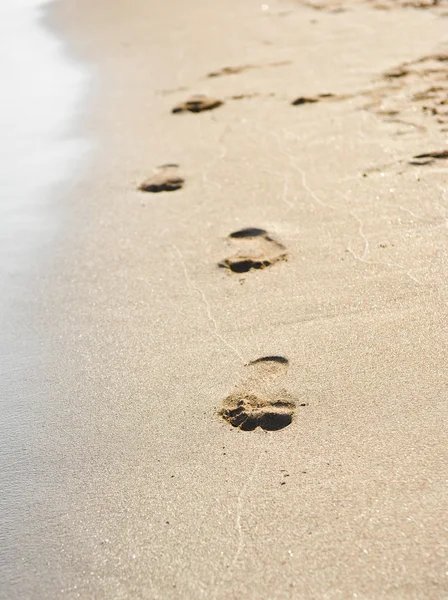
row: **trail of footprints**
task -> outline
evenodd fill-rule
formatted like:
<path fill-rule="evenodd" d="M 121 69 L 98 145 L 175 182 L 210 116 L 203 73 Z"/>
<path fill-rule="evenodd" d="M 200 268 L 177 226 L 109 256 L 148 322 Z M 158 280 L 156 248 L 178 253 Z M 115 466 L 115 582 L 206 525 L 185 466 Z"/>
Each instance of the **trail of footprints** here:
<path fill-rule="evenodd" d="M 267 431 L 282 430 L 291 423 L 296 405 L 294 399 L 284 390 L 278 388 L 277 380 L 285 375 L 290 361 L 281 356 L 267 356 L 255 360 L 246 365 L 244 377 L 234 392 L 225 399 L 217 414 L 234 427 L 246 431 L 252 431 L 259 427 Z M 217 266 L 232 273 L 240 274 L 255 270 L 264 269 L 287 259 L 287 252 L 285 247 L 265 230 L 257 227 L 248 227 L 229 234 L 228 241 L 233 250 L 229 257 L 223 259 Z M 166 164 L 157 168 L 154 174 L 139 185 L 139 190 L 152 193 L 177 191 L 183 187 L 185 179 L 181 176 L 178 164 Z M 196 95 L 177 105 L 172 109 L 172 113 L 189 112 L 195 113 L 212 110 L 222 105 L 223 101 L 203 95 Z M 224 68 L 220 72 L 210 73 L 208 77 L 216 77 L 236 73 L 254 67 L 246 66 L 239 68 Z"/>
<path fill-rule="evenodd" d="M 315 95 L 301 95 L 289 102 L 302 110 L 310 110 L 317 105 L 326 102 L 339 102 L 357 98 L 365 101 L 362 109 L 371 111 L 386 122 L 408 126 L 421 133 L 429 129 L 439 129 L 443 132 L 448 131 L 448 53 L 441 52 L 405 62 L 386 71 L 368 89 L 348 94 L 334 94 L 326 91 Z M 230 234 L 230 239 L 240 237 L 250 241 L 246 246 L 252 245 L 251 255 L 245 257 L 243 248 L 242 254 L 222 261 L 221 266 L 235 272 L 244 272 L 246 266 L 250 269 L 260 269 L 286 258 L 280 244 L 267 237 L 267 233 L 261 231 L 257 236 Z M 176 164 L 167 164 L 157 168 L 156 172 L 139 186 L 139 190 L 153 193 L 174 191 L 183 188 L 185 181 Z M 214 110 L 224 105 L 226 101 L 256 98 L 261 94 L 254 92 L 243 94 L 234 94 L 225 100 L 201 94 L 192 96 L 177 104 L 172 109 L 171 113 L 197 113 Z M 408 159 L 409 165 L 429 165 L 439 160 L 448 158 L 447 148 L 426 148 Z M 278 67 L 290 65 L 288 61 L 259 65 L 228 66 L 207 74 L 208 78 L 237 75 L 248 70 L 266 67 Z M 439 6 L 437 1 L 425 0 L 424 7 Z M 324 2 L 320 8 L 331 8 L 331 3 Z M 403 135 L 403 131 L 396 133 Z"/>
<path fill-rule="evenodd" d="M 448 55 L 439 54 L 404 63 L 384 73 L 382 77 L 383 85 L 349 95 L 336 95 L 328 93 L 298 97 L 290 103 L 294 106 L 312 105 L 328 101 L 342 101 L 349 98 L 363 97 L 371 101 L 364 108 L 373 110 L 379 115 L 394 117 L 407 108 L 405 98 L 410 96 L 413 103 L 421 107 L 422 112 L 435 118 L 439 125 L 448 125 Z M 265 356 L 248 363 L 244 368 L 244 375 L 240 384 L 223 402 L 217 414 L 232 426 L 247 431 L 252 431 L 258 427 L 270 431 L 283 429 L 291 424 L 296 406 L 295 400 L 278 385 L 288 370 L 289 360 L 281 356 Z M 217 264 L 220 268 L 235 274 L 243 274 L 253 270 L 262 270 L 288 258 L 286 247 L 265 230 L 257 227 L 248 227 L 229 234 L 227 240 L 230 249 L 229 255 Z M 166 164 L 157 168 L 153 174 L 139 185 L 139 190 L 152 193 L 170 192 L 182 189 L 185 181 L 178 164 Z M 224 100 L 204 95 L 195 95 L 172 107 L 172 113 L 198 113 L 216 109 L 224 104 Z M 411 165 L 426 165 L 442 159 L 448 159 L 448 149 L 437 149 L 419 153 L 407 162 Z M 264 66 L 284 66 L 288 62 L 263 65 L 246 65 L 224 68 L 206 75 L 211 78 L 233 75 Z M 437 0 L 411 0 L 401 6 L 426 7 L 439 5 Z M 312 3 L 314 8 L 331 9 L 343 6 L 339 0 L 334 2 Z M 384 107 L 385 96 L 390 100 L 396 100 L 396 107 L 387 111 Z M 230 96 L 230 100 L 258 96 L 254 93 Z"/>
<path fill-rule="evenodd" d="M 374 9 L 381 10 L 390 10 L 402 8 L 409 9 L 434 9 L 443 8 L 444 0 L 364 0 L 364 3 Z M 358 5 L 360 0 L 299 0 L 301 4 L 320 11 L 335 12 L 342 12 Z"/>
<path fill-rule="evenodd" d="M 385 72 L 377 85 L 368 90 L 360 92 L 358 96 L 367 99 L 365 109 L 373 111 L 379 116 L 397 122 L 406 122 L 423 131 L 433 128 L 448 132 L 448 54 L 441 53 L 422 57 L 415 60 L 403 63 Z"/>

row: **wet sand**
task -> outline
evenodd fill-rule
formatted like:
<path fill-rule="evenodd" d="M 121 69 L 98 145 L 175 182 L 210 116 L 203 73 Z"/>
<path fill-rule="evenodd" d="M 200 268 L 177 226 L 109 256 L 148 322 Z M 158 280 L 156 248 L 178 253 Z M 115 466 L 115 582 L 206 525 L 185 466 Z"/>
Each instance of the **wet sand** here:
<path fill-rule="evenodd" d="M 346 11 L 315 10 L 299 2 L 174 2 L 164 5 L 137 0 L 124 4 L 67 0 L 50 8 L 46 24 L 64 37 L 67 54 L 90 66 L 93 76 L 90 95 L 76 121 L 76 135 L 91 143 L 90 164 L 78 175 L 48 189 L 60 213 L 58 235 L 51 240 L 51 260 L 33 262 L 33 276 L 19 269 L 20 294 L 10 294 L 3 347 L 7 360 L 1 389 L 9 400 L 5 431 L 0 569 L 2 598 L 132 599 L 444 598 L 448 595 L 446 369 L 448 162 L 442 158 L 416 156 L 446 149 L 446 37 L 447 20 L 442 8 L 378 10 L 370 2 L 342 3 Z M 222 418 L 235 393 L 294 404 L 292 422 L 278 430 L 243 430 Z M 137 187 L 166 164 L 179 164 L 184 182 L 174 191 L 144 192 Z M 171 111 L 195 94 L 205 94 L 224 103 L 201 113 Z M 270 263 L 234 272 L 235 257 Z M 256 236 L 234 235 L 247 227 L 264 231 Z M 285 360 L 258 362 L 269 355 Z M 230 74 L 224 67 L 246 67 Z"/>

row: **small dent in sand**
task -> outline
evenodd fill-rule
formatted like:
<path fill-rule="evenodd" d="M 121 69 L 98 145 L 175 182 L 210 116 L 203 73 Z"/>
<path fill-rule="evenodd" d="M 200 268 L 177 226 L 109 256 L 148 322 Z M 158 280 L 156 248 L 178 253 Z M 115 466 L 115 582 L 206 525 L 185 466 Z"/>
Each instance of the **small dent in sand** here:
<path fill-rule="evenodd" d="M 227 66 L 207 74 L 207 78 L 213 78 L 232 75 L 238 74 L 245 71 L 255 69 L 260 69 L 266 67 L 277 67 L 290 65 L 292 61 L 279 61 L 275 62 L 257 65 L 251 65 Z"/>
<path fill-rule="evenodd" d="M 443 149 L 445 150 L 435 151 L 414 156 L 414 158 L 418 159 L 425 158 L 446 159 L 448 159 L 448 149 Z"/>
<path fill-rule="evenodd" d="M 300 96 L 291 103 L 295 106 L 299 105 L 318 102 L 318 99 L 315 97 L 310 97 Z"/>
<path fill-rule="evenodd" d="M 417 166 L 421 166 L 431 164 L 437 160 L 441 160 L 448 159 L 448 149 L 442 149 L 442 150 L 419 154 L 414 156 L 412 160 L 408 161 L 408 164 Z"/>
<path fill-rule="evenodd" d="M 243 66 L 238 66 L 224 67 L 216 71 L 208 73 L 207 76 L 208 78 L 212 78 L 236 74 L 240 73 L 246 70 L 254 68 L 252 65 L 241 65 Z"/>
<path fill-rule="evenodd" d="M 185 101 L 177 105 L 172 109 L 172 113 L 189 112 L 198 113 L 203 111 L 212 110 L 222 105 L 223 101 L 216 98 L 204 95 L 194 95 Z"/>
<path fill-rule="evenodd" d="M 410 71 L 403 66 L 398 66 L 389 70 L 384 73 L 384 77 L 387 79 L 394 79 L 403 77 L 408 75 Z"/>
<path fill-rule="evenodd" d="M 317 103 L 318 102 L 336 98 L 335 94 L 329 93 L 322 93 L 315 96 L 300 96 L 291 102 L 292 106 L 297 106 L 307 104 Z M 343 99 L 342 97 L 339 99 Z"/>

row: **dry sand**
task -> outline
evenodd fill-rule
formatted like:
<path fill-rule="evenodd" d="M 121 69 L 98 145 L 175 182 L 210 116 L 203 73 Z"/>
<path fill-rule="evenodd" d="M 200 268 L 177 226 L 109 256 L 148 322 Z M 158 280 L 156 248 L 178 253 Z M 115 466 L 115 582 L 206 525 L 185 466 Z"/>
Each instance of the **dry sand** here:
<path fill-rule="evenodd" d="M 17 307 L 37 343 L 32 359 L 11 361 L 12 392 L 22 399 L 20 459 L 13 454 L 8 475 L 11 508 L 3 538 L 2 599 L 254 599 L 448 599 L 447 420 L 447 290 L 448 160 L 433 157 L 413 160 L 414 156 L 447 149 L 447 9 L 397 6 L 381 11 L 369 2 L 337 2 L 337 10 L 314 10 L 303 3 L 278 0 L 264 4 L 250 0 L 171 2 L 67 0 L 51 7 L 51 25 L 64 35 L 69 53 L 94 67 L 93 90 L 81 120 L 82 130 L 95 144 L 89 169 L 74 184 L 56 191 L 65 211 L 63 235 L 54 244 L 53 259 L 39 275 L 39 291 L 28 290 L 34 308 Z M 224 401 L 236 393 L 250 393 L 261 383 L 273 397 L 284 394 L 296 404 L 291 425 L 276 431 L 237 429 L 219 416 Z M 159 165 L 179 164 L 186 183 L 174 192 L 146 193 L 136 189 Z M 205 112 L 172 114 L 171 109 L 199 93 L 225 102 Z M 240 274 L 217 266 L 239 252 L 272 263 Z M 242 247 L 228 235 L 248 227 L 264 229 L 262 244 Z M 272 355 L 288 360 L 258 371 L 249 362 Z M 269 239 L 286 253 L 278 261 Z"/>

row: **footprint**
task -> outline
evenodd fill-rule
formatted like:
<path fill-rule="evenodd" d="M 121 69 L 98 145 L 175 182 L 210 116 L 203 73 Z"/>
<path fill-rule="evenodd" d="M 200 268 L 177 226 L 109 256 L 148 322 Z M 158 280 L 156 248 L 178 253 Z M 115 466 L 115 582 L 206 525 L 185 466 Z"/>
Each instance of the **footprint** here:
<path fill-rule="evenodd" d="M 301 96 L 290 103 L 295 106 L 310 103 L 316 103 L 319 101 L 317 97 L 307 97 Z"/>
<path fill-rule="evenodd" d="M 237 100 L 248 99 L 261 96 L 257 93 L 242 93 L 240 94 L 235 94 L 231 96 L 230 97 L 231 100 Z M 268 94 L 271 98 L 274 94 Z"/>
<path fill-rule="evenodd" d="M 219 263 L 219 267 L 228 269 L 233 272 L 238 273 L 245 273 L 252 269 L 262 269 L 282 260 L 287 260 L 287 255 L 286 248 L 280 243 L 273 239 L 265 230 L 257 228 L 246 228 L 232 233 L 228 236 L 232 241 L 237 240 L 241 249 L 237 254 L 225 259 Z"/>
<path fill-rule="evenodd" d="M 315 96 L 300 96 L 291 102 L 292 106 L 297 106 L 301 105 L 314 103 L 331 100 L 342 100 L 349 99 L 349 95 L 343 95 L 337 96 L 332 93 L 322 93 Z"/>
<path fill-rule="evenodd" d="M 214 78 L 218 77 L 231 75 L 238 74 L 247 70 L 254 69 L 261 69 L 265 67 L 275 67 L 286 66 L 292 64 L 291 61 L 285 60 L 287 61 L 280 61 L 263 64 L 255 65 L 247 64 L 249 65 L 230 66 L 224 67 L 216 71 L 208 73 L 207 76 L 209 78 Z"/>
<path fill-rule="evenodd" d="M 366 4 L 377 10 L 390 10 L 402 8 L 406 8 L 423 9 L 432 8 L 436 9 L 442 6 L 443 0 L 384 0 L 380 1 L 376 0 L 363 0 Z M 357 3 L 350 0 L 344 2 L 340 0 L 327 0 L 323 1 L 311 0 L 300 0 L 302 4 L 316 10 L 323 10 L 334 13 L 338 12 L 342 12 L 347 8 L 351 8 Z"/>
<path fill-rule="evenodd" d="M 236 390 L 224 400 L 222 407 L 219 411 L 219 415 L 234 427 L 250 432 L 258 427 L 270 431 L 282 429 L 291 423 L 296 405 L 293 399 L 286 391 L 276 388 L 276 380 L 287 372 L 289 363 L 287 359 L 281 356 L 266 356 L 251 362 L 246 366 L 245 380 Z"/>
<path fill-rule="evenodd" d="M 430 152 L 421 154 L 414 156 L 412 161 L 409 161 L 409 164 L 414 165 L 423 165 L 430 164 L 436 160 L 441 159 L 448 159 L 448 148 L 443 150 Z"/>
<path fill-rule="evenodd" d="M 143 182 L 138 188 L 142 191 L 156 193 L 164 191 L 174 191 L 183 187 L 184 183 L 184 178 L 179 175 L 179 166 L 176 164 L 166 164 L 159 167 L 157 173 Z"/>
<path fill-rule="evenodd" d="M 381 78 L 371 88 L 360 92 L 356 95 L 367 100 L 363 108 L 374 112 L 381 117 L 388 116 L 392 108 L 397 118 L 390 122 L 410 126 L 423 132 L 434 125 L 441 129 L 448 124 L 448 112 L 446 108 L 446 99 L 448 91 L 448 55 L 443 53 L 422 56 L 414 60 L 405 62 L 390 69 L 383 73 Z M 403 130 L 395 132 L 403 134 Z"/>
<path fill-rule="evenodd" d="M 185 101 L 177 105 L 172 109 L 172 113 L 189 112 L 197 113 L 200 112 L 214 109 L 222 105 L 223 101 L 215 98 L 204 95 L 194 95 Z"/>
<path fill-rule="evenodd" d="M 246 70 L 256 68 L 252 65 L 243 65 L 239 66 L 229 67 L 224 67 L 216 71 L 208 73 L 207 76 L 209 78 L 213 78 L 218 77 L 235 74 L 238 74 Z"/>
<path fill-rule="evenodd" d="M 383 74 L 384 78 L 389 79 L 395 79 L 407 76 L 409 75 L 409 70 L 403 65 L 399 65 L 399 66 L 391 68 Z"/>

